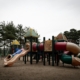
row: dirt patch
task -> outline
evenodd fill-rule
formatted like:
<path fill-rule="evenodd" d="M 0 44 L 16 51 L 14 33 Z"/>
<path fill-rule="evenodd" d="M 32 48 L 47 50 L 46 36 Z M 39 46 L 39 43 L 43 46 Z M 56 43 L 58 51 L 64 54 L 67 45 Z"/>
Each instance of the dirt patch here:
<path fill-rule="evenodd" d="M 59 66 L 56 66 L 56 63 L 55 66 L 48 65 L 47 61 L 45 67 L 42 62 L 43 61 L 39 61 L 39 62 L 37 65 L 35 61 L 34 60 L 32 66 L 29 61 L 25 64 L 24 63 L 22 60 L 17 61 L 12 67 L 3 67 L 3 59 L 4 58 L 0 59 L 0 80 L 80 80 L 80 67 L 75 67 L 75 69 L 72 65 L 64 64 L 64 68 L 62 63 L 61 62 Z"/>

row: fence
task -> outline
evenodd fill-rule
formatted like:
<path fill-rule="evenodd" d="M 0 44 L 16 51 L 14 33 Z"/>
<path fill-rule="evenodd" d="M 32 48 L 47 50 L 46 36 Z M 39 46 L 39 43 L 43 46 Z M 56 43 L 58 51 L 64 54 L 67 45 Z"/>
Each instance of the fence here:
<path fill-rule="evenodd" d="M 9 53 L 10 55 L 10 47 L 4 48 L 0 47 L 0 57 L 4 57 L 4 53 L 5 55 L 6 57 Z"/>

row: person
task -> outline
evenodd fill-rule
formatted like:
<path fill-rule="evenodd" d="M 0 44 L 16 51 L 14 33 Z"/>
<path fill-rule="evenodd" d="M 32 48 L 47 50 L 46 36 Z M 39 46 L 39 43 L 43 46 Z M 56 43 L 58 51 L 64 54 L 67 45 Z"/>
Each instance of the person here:
<path fill-rule="evenodd" d="M 10 66 L 12 66 L 15 61 L 19 58 L 23 56 L 29 52 L 30 50 L 30 44 L 28 43 L 26 43 L 24 47 L 25 48 L 20 49 L 16 52 L 12 54 L 9 54 L 4 60 L 4 65 L 5 67 Z"/>
<path fill-rule="evenodd" d="M 17 51 L 12 54 L 8 54 L 8 55 L 4 60 L 4 62 L 8 61 L 17 54 L 19 54 L 25 49 L 18 49 Z"/>

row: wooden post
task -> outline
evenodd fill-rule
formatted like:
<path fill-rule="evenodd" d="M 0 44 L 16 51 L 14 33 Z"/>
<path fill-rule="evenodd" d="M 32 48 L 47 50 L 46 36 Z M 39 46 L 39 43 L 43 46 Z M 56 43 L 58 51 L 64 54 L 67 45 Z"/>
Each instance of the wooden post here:
<path fill-rule="evenodd" d="M 26 54 L 27 58 L 27 62 L 28 60 L 28 58 L 29 54 Z M 28 39 L 29 39 L 29 38 L 28 37 Z"/>
<path fill-rule="evenodd" d="M 32 37 L 30 39 L 30 43 L 31 47 L 30 50 L 31 48 L 30 55 L 30 64 L 32 64 Z"/>
<path fill-rule="evenodd" d="M 54 36 L 52 36 L 52 66 L 54 66 L 54 60 L 55 48 Z"/>
<path fill-rule="evenodd" d="M 58 52 L 56 56 L 57 58 L 57 67 L 59 64 L 59 57 Z"/>
<path fill-rule="evenodd" d="M 37 47 L 36 58 L 36 62 L 37 64 L 39 60 L 38 57 L 38 39 L 36 37 Z"/>
<path fill-rule="evenodd" d="M 24 57 L 25 61 L 25 65 L 26 63 L 26 54 Z"/>
<path fill-rule="evenodd" d="M 48 55 L 48 63 L 50 66 L 50 56 L 51 52 L 49 52 Z"/>
<path fill-rule="evenodd" d="M 23 58 L 26 65 L 26 54 Z M 26 42 L 26 37 L 25 39 L 25 44 Z"/>
<path fill-rule="evenodd" d="M 49 60 L 49 54 L 47 52 L 47 63 Z"/>
<path fill-rule="evenodd" d="M 55 57 L 55 64 L 57 61 L 57 56 L 56 51 L 54 55 Z"/>
<path fill-rule="evenodd" d="M 28 53 L 27 55 L 27 62 L 28 60 Z"/>
<path fill-rule="evenodd" d="M 45 65 L 45 52 L 43 48 L 43 65 Z M 43 39 L 43 45 L 46 45 L 45 44 L 45 36 Z M 44 47 L 45 47 L 46 46 L 44 46 Z"/>

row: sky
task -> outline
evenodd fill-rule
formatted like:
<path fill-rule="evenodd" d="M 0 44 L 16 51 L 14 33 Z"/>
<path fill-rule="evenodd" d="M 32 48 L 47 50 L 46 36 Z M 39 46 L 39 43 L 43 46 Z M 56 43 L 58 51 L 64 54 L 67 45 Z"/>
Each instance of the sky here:
<path fill-rule="evenodd" d="M 46 39 L 52 38 L 52 36 L 56 36 L 60 33 L 64 33 L 63 32 L 68 30 L 68 31 L 73 28 L 79 30 L 80 30 L 80 0 L 0 0 L 0 22 L 5 21 L 6 23 L 12 21 L 15 25 L 22 24 L 24 28 L 25 26 L 30 27 L 36 30 L 40 36 L 41 41 L 44 38 L 42 37 L 46 37 Z"/>

